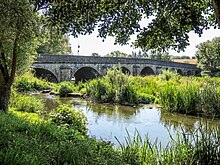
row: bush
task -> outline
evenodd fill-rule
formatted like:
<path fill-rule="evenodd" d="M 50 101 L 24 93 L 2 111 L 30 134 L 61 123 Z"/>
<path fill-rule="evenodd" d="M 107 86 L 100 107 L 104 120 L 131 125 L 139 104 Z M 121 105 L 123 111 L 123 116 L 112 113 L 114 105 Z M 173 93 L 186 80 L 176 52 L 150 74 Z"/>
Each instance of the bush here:
<path fill-rule="evenodd" d="M 50 117 L 51 121 L 57 124 L 58 125 L 66 127 L 71 127 L 77 130 L 83 134 L 85 134 L 87 133 L 87 129 L 86 127 L 87 123 L 87 119 L 85 115 L 80 111 L 76 111 L 73 109 L 65 105 L 62 105 L 57 108 L 57 109 L 52 112 L 51 111 Z"/>
<path fill-rule="evenodd" d="M 62 82 L 61 84 L 60 82 L 59 95 L 62 97 L 66 97 L 68 93 L 72 93 L 74 91 L 74 87 L 72 83 L 68 82 Z"/>
<path fill-rule="evenodd" d="M 15 92 L 13 92 L 12 95 L 10 105 L 10 107 L 14 108 L 16 111 L 33 112 L 39 112 L 43 110 L 44 106 L 44 105 L 41 99 L 37 99 L 37 98 L 22 94 L 18 94 Z"/>

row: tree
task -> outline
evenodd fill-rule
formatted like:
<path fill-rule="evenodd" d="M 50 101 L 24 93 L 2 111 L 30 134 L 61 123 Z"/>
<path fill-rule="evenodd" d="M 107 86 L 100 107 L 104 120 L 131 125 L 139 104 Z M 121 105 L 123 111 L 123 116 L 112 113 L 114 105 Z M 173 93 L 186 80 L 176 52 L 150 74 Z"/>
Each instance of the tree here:
<path fill-rule="evenodd" d="M 198 63 L 198 67 L 202 70 L 201 74 L 204 75 L 212 75 L 212 74 L 220 71 L 220 37 L 215 37 L 217 38 L 212 39 L 212 41 L 209 41 L 203 42 L 198 45 L 197 46 L 198 49 L 195 55 L 197 59 Z"/>
<path fill-rule="evenodd" d="M 69 33 L 76 37 L 81 34 L 91 34 L 97 27 L 99 32 L 99 37 L 106 38 L 106 36 L 115 36 L 115 42 L 121 44 L 126 44 L 132 34 L 137 33 L 137 39 L 133 45 L 140 48 L 145 51 L 152 49 L 165 49 L 172 48 L 179 51 L 184 49 L 188 44 L 188 32 L 193 31 L 201 36 L 203 30 L 218 23 L 220 28 L 220 4 L 219 0 L 188 0 L 181 1 L 159 0 L 134 0 L 130 1 L 122 0 L 80 0 L 74 1 L 68 0 L 7 0 L 5 1 L 1 0 L 0 3 L 0 108 L 6 112 L 10 96 L 10 89 L 16 73 L 18 73 L 25 69 L 26 64 L 30 62 L 35 53 L 34 51 L 37 46 L 37 40 L 39 43 L 39 30 L 42 26 L 46 25 L 55 29 L 61 34 Z M 152 22 L 144 27 L 141 27 L 139 23 L 143 17 L 147 18 L 152 17 Z M 47 18 L 41 24 L 38 22 L 42 15 Z"/>
<path fill-rule="evenodd" d="M 44 43 L 40 45 L 39 46 L 36 51 L 37 51 L 38 54 L 51 54 L 55 55 L 66 54 L 71 54 L 72 50 L 71 52 L 71 47 L 69 41 L 69 37 L 66 35 L 56 34 L 51 35 L 53 36 L 49 35 L 48 38 L 45 43 Z"/>
<path fill-rule="evenodd" d="M 168 52 L 160 50 L 151 50 L 149 53 L 149 57 L 147 58 L 151 59 L 160 60 L 170 61 L 171 59 L 171 57 Z"/>
<path fill-rule="evenodd" d="M 10 96 L 10 92 L 14 79 L 16 73 L 18 74 L 27 69 L 32 60 L 35 55 L 35 49 L 37 41 L 35 36 L 38 35 L 38 22 L 40 18 L 37 12 L 33 12 L 33 8 L 30 4 L 28 0 L 9 0 L 5 1 L 1 1 L 0 4 L 0 109 L 7 112 Z"/>
<path fill-rule="evenodd" d="M 123 52 L 120 52 L 118 49 L 117 51 L 113 51 L 110 53 L 105 56 L 107 57 L 129 57 L 129 55 Z"/>

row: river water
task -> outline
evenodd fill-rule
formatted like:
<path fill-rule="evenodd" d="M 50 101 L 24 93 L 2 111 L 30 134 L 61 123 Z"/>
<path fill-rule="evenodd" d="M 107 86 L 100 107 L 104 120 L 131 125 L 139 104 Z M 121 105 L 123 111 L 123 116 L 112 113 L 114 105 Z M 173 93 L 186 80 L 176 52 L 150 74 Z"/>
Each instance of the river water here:
<path fill-rule="evenodd" d="M 60 98 L 60 97 L 47 94 L 31 94 L 36 97 L 42 98 L 45 104 L 47 111 L 51 111 L 57 107 L 61 104 L 66 104 L 72 106 L 77 110 L 82 110 L 87 117 L 88 121 L 88 131 L 89 136 L 94 136 L 99 139 L 100 138 L 118 145 L 118 142 L 115 137 L 122 143 L 126 142 L 125 141 L 125 137 L 129 134 L 131 136 L 138 132 L 143 139 L 147 135 L 153 143 L 157 139 L 164 147 L 170 140 L 170 135 L 175 136 L 177 132 L 182 132 L 183 129 L 186 132 L 192 132 L 201 124 L 208 122 L 215 127 L 220 127 L 220 120 L 209 120 L 202 118 L 173 113 L 164 112 L 158 108 L 153 105 L 141 105 L 136 107 L 116 105 L 106 104 L 96 104 L 88 102 L 86 100 L 79 98 Z"/>

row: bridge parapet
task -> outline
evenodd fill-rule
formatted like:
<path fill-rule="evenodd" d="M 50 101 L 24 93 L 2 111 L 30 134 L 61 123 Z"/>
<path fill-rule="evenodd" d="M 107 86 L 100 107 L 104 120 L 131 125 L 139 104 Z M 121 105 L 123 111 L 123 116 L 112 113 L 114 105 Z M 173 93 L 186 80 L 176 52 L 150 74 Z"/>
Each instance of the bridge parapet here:
<path fill-rule="evenodd" d="M 37 58 L 35 63 L 64 63 L 69 64 L 67 63 L 73 64 L 71 63 L 84 64 L 144 64 L 157 65 L 175 67 L 182 67 L 186 68 L 197 69 L 196 65 L 191 64 L 181 63 L 169 61 L 155 60 L 140 58 L 133 58 L 105 57 L 84 56 L 69 55 L 43 55 Z"/>

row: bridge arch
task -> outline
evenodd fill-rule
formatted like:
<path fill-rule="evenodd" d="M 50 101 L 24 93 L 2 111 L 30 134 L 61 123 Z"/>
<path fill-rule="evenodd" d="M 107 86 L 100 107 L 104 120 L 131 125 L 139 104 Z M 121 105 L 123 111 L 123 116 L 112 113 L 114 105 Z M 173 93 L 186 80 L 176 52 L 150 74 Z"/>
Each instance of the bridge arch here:
<path fill-rule="evenodd" d="M 121 69 L 124 74 L 130 75 L 131 73 L 129 69 L 123 66 L 122 65 Z"/>
<path fill-rule="evenodd" d="M 141 77 L 142 76 L 155 75 L 155 73 L 151 67 L 145 67 L 145 69 L 144 67 L 140 73 Z"/>
<path fill-rule="evenodd" d="M 100 76 L 99 72 L 95 69 L 91 67 L 85 66 L 87 67 L 82 67 L 76 71 L 74 75 L 75 79 L 75 82 L 78 83 L 80 81 L 86 82 L 87 81 L 95 78 L 99 76 Z"/>
<path fill-rule="evenodd" d="M 187 76 L 191 76 L 192 74 L 192 73 L 189 69 L 187 72 Z"/>
<path fill-rule="evenodd" d="M 53 73 L 49 70 L 42 68 L 33 68 L 34 70 L 34 76 L 38 77 L 36 78 L 41 78 L 46 80 L 50 82 L 58 83 L 58 79 L 55 75 L 54 73 Z"/>
<path fill-rule="evenodd" d="M 177 69 L 177 73 L 181 75 L 182 77 L 183 75 L 183 71 L 181 69 Z"/>

